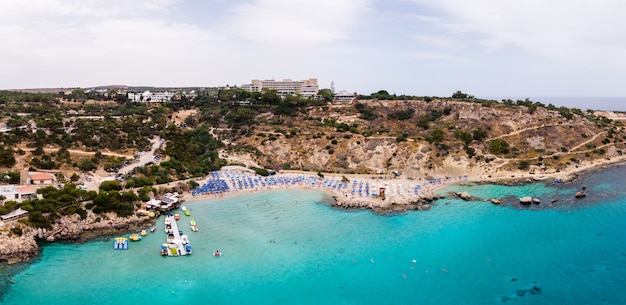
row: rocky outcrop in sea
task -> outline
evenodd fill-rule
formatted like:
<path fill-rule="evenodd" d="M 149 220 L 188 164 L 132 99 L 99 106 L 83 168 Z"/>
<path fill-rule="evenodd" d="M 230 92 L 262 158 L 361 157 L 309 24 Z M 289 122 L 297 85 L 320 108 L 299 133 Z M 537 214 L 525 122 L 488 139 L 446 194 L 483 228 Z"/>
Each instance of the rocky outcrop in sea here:
<path fill-rule="evenodd" d="M 430 209 L 430 204 L 434 201 L 443 197 L 435 196 L 405 197 L 394 197 L 380 198 L 364 197 L 346 196 L 342 194 L 336 194 L 332 197 L 334 198 L 333 206 L 343 208 L 370 209 L 377 213 L 381 214 L 398 213 L 405 212 L 409 210 L 426 210 Z"/>

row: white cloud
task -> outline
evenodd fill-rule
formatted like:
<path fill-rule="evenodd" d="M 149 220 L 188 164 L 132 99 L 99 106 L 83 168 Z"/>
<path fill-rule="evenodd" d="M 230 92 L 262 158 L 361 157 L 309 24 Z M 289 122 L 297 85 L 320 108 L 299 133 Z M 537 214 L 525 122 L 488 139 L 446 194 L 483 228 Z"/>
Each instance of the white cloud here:
<path fill-rule="evenodd" d="M 36 21 L 39 20 L 55 20 L 61 18 L 76 18 L 80 17 L 101 18 L 133 16 L 162 12 L 175 7 L 180 0 L 136 0 L 132 1 L 118 0 L 33 0 L 26 1 L 15 0 L 3 0 L 0 4 L 0 16 L 5 20 L 21 21 L 26 20 Z"/>
<path fill-rule="evenodd" d="M 303 0 L 256 0 L 252 3 L 241 4 L 232 8 L 232 13 L 224 22 L 224 31 L 255 42 L 270 45 L 298 47 L 314 47 L 348 37 L 350 29 L 358 23 L 359 18 L 368 8 L 369 0 L 319 0 L 315 1 Z"/>
<path fill-rule="evenodd" d="M 548 0 L 543 1 L 477 0 L 469 2 L 458 0 L 323 0 L 319 1 L 283 0 L 0 0 L 0 87 L 11 88 L 115 84 L 168 86 L 242 84 L 254 78 L 281 78 L 304 79 L 316 76 L 323 85 L 335 81 L 337 88 L 368 93 L 384 89 L 400 94 L 445 95 L 460 89 L 473 94 L 496 95 L 621 95 L 626 74 L 626 21 L 622 21 L 620 13 L 626 10 L 626 5 L 616 0 L 600 0 L 595 2 Z"/>
<path fill-rule="evenodd" d="M 515 1 L 485 0 L 468 1 L 460 0 L 441 0 L 436 2 L 420 0 L 414 0 L 424 5 L 429 5 L 443 11 L 448 18 L 448 28 L 455 33 L 476 33 L 482 35 L 481 43 L 488 52 L 510 45 L 520 47 L 531 53 L 569 62 L 601 61 L 612 60 L 623 63 L 626 58 L 626 21 L 623 17 L 623 13 L 626 9 L 626 2 L 619 0 L 582 1 L 540 0 Z"/>
<path fill-rule="evenodd" d="M 184 69 L 192 69 L 197 60 L 215 54 L 219 40 L 217 36 L 193 25 L 168 19 L 166 10 L 174 8 L 178 1 L 168 0 L 116 1 L 89 0 L 85 1 L 34 0 L 21 7 L 15 0 L 0 3 L 0 37 L 4 37 L 0 49 L 0 66 L 4 67 L 0 80 L 5 88 L 20 88 L 25 81 L 31 86 L 85 86 L 112 83 L 124 83 L 135 84 L 158 83 L 164 85 L 171 83 L 173 78 L 192 81 Z"/>

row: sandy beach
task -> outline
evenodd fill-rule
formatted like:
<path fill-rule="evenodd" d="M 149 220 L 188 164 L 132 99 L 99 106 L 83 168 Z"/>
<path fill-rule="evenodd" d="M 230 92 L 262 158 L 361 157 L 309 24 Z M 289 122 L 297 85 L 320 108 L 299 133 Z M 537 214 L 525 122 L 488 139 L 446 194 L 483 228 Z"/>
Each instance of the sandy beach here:
<path fill-rule="evenodd" d="M 185 201 L 201 201 L 239 194 L 271 190 L 304 189 L 312 189 L 325 192 L 335 199 L 334 205 L 338 207 L 370 209 L 381 212 L 429 209 L 430 201 L 438 199 L 437 191 L 449 184 L 468 183 L 491 183 L 498 184 L 514 182 L 528 182 L 559 179 L 569 182 L 583 172 L 600 168 L 625 161 L 626 156 L 620 156 L 609 159 L 602 159 L 573 166 L 564 171 L 532 173 L 525 171 L 490 171 L 479 175 L 474 171 L 468 171 L 469 175 L 443 176 L 431 179 L 427 179 L 391 175 L 367 175 L 322 173 L 323 177 L 311 172 L 299 171 L 282 171 L 270 176 L 263 177 L 244 167 L 236 166 L 228 166 L 217 172 L 213 172 L 205 177 L 196 181 L 201 187 L 194 191 L 182 194 Z M 216 182 L 221 180 L 223 189 L 212 191 L 199 191 L 203 187 Z"/>
<path fill-rule="evenodd" d="M 332 196 L 338 201 L 337 205 L 344 206 L 368 208 L 388 206 L 392 204 L 406 204 L 418 202 L 425 198 L 432 198 L 435 190 L 447 184 L 465 181 L 469 178 L 464 176 L 438 178 L 430 180 L 415 180 L 405 177 L 397 177 L 393 178 L 382 175 L 346 175 L 325 173 L 323 178 L 314 173 L 295 171 L 285 171 L 266 177 L 262 177 L 242 168 L 232 167 L 213 173 L 205 178 L 195 180 L 202 186 L 216 180 L 222 180 L 229 187 L 220 191 L 194 192 L 182 194 L 185 201 L 196 201 L 244 193 L 272 190 L 299 189 L 313 189 L 325 192 Z"/>

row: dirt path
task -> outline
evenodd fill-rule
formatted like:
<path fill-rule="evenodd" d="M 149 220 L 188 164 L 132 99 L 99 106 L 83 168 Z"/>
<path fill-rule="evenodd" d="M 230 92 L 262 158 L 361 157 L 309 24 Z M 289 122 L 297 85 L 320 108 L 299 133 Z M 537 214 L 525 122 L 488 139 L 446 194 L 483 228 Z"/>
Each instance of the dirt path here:
<path fill-rule="evenodd" d="M 583 147 L 582 146 L 594 141 L 598 137 L 601 135 L 602 135 L 606 132 L 600 132 L 590 139 L 580 144 L 569 150 L 571 152 L 572 152 L 581 147 Z"/>
<path fill-rule="evenodd" d="M 547 125 L 543 124 L 538 126 L 529 127 L 518 130 L 505 134 L 490 138 L 485 141 L 487 141 L 495 139 L 499 139 L 510 136 L 514 135 L 519 134 L 526 131 L 533 130 L 541 128 L 556 126 L 583 126 L 583 124 L 575 123 L 566 123 L 564 124 L 551 124 Z"/>
<path fill-rule="evenodd" d="M 83 155 L 92 156 L 96 154 L 96 152 L 91 152 L 74 149 L 68 149 L 67 151 L 72 154 Z M 107 156 L 123 157 L 130 158 L 134 158 L 134 155 L 116 153 L 110 152 L 100 152 L 102 155 Z M 57 152 L 61 149 L 59 148 L 45 148 L 43 149 L 45 153 L 53 153 Z M 17 147 L 21 150 L 31 152 L 35 150 L 37 148 L 21 147 Z"/>

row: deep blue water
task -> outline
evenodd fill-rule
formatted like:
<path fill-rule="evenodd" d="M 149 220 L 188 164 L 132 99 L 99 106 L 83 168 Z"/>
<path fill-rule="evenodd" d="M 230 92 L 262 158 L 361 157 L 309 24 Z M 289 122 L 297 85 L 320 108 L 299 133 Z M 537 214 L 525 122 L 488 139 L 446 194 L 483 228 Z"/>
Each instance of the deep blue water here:
<path fill-rule="evenodd" d="M 540 183 L 511 187 L 489 185 L 453 186 L 444 191 L 468 191 L 471 195 L 483 197 L 503 197 L 507 202 L 500 206 L 480 201 L 466 202 L 454 199 L 441 200 L 430 210 L 390 216 L 377 215 L 369 211 L 332 209 L 322 193 L 315 191 L 275 191 L 241 195 L 188 204 L 192 217 L 181 216 L 181 227 L 186 230 L 189 219 L 195 218 L 199 232 L 188 232 L 195 253 L 186 257 L 161 257 L 157 251 L 165 239 L 161 217 L 158 221 L 156 233 L 149 233 L 142 241 L 130 244 L 129 251 L 114 251 L 112 242 L 101 239 L 82 244 L 55 243 L 44 247 L 40 259 L 11 271 L 3 279 L 2 304 L 344 304 L 626 304 L 626 178 L 626 165 L 592 173 L 572 184 L 558 185 Z M 541 198 L 542 204 L 526 208 L 516 204 L 516 198 L 526 195 Z M 588 198 L 576 201 L 572 195 L 583 186 L 587 188 Z M 211 256 L 217 248 L 224 254 L 218 258 Z M 559 199 L 555 205 L 550 205 L 551 199 Z"/>

